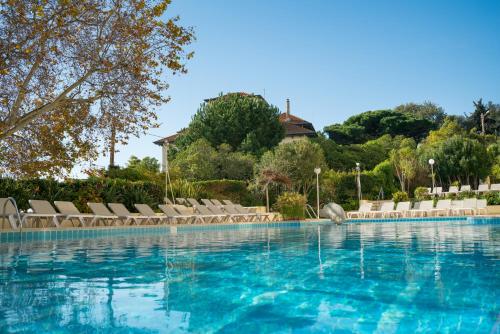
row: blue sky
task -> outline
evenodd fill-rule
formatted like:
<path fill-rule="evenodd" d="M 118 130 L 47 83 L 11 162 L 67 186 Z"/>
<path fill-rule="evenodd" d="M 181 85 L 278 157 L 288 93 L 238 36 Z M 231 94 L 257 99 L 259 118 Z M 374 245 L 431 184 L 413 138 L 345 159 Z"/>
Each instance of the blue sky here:
<path fill-rule="evenodd" d="M 221 92 L 242 91 L 264 95 L 269 102 L 283 110 L 286 98 L 290 98 L 292 113 L 311 121 L 319 131 L 328 124 L 341 122 L 350 116 L 365 111 L 393 107 L 401 103 L 431 101 L 441 105 L 449 114 L 462 114 L 473 110 L 472 101 L 480 97 L 500 103 L 500 1 L 379 1 L 300 1 L 174 0 L 169 10 L 170 15 L 180 15 L 182 24 L 194 27 L 198 39 L 192 46 L 196 56 L 188 64 L 188 75 L 169 77 L 171 102 L 158 110 L 161 127 L 150 132 L 157 135 L 169 135 L 186 126 L 204 98 L 216 96 Z M 116 157 L 118 164 L 124 165 L 131 155 L 161 157 L 161 149 L 153 144 L 154 136 L 143 136 L 132 140 L 127 147 L 120 147 Z M 96 164 L 107 166 L 107 158 L 101 158 Z"/>

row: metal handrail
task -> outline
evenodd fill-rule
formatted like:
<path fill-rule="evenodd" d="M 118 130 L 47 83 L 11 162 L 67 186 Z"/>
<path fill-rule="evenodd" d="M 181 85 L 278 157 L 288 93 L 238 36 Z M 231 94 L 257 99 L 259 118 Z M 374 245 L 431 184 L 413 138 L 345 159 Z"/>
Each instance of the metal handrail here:
<path fill-rule="evenodd" d="M 22 230 L 22 222 L 20 213 L 15 200 L 13 197 L 8 197 L 6 202 L 5 200 L 2 210 L 2 217 L 5 217 L 7 203 L 10 202 L 12 203 L 15 209 L 17 217 L 19 224 L 19 229 Z"/>
<path fill-rule="evenodd" d="M 318 217 L 315 213 L 315 211 L 313 207 L 309 204 L 306 204 L 306 214 L 310 217 L 308 218 L 316 219 Z M 312 211 L 312 215 L 311 213 Z"/>

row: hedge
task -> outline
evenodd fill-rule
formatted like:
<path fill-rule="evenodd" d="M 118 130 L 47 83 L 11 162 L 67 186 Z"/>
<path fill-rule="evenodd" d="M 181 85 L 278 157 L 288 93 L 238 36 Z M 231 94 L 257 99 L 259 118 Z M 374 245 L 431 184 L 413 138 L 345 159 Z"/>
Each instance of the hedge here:
<path fill-rule="evenodd" d="M 332 201 L 343 206 L 345 210 L 357 209 L 358 205 L 357 196 L 356 175 L 356 171 L 348 172 L 340 172 L 331 170 L 324 173 L 321 184 L 321 198 L 325 204 Z M 362 195 L 363 199 L 375 200 L 378 198 L 381 187 L 383 191 L 385 199 L 392 198 L 392 194 L 398 190 L 397 183 L 396 185 L 392 166 L 387 160 L 377 165 L 372 171 L 361 171 L 361 181 Z"/>
<path fill-rule="evenodd" d="M 71 201 L 76 205 L 81 212 L 89 212 L 86 202 L 103 202 L 105 203 L 116 202 L 124 203 L 129 210 L 135 211 L 134 203 L 145 203 L 155 208 L 158 204 L 163 203 L 164 193 L 163 186 L 155 183 L 140 181 L 135 182 L 118 179 L 111 179 L 92 178 L 85 180 L 68 180 L 63 182 L 47 179 L 30 179 L 24 180 L 0 179 L 0 197 L 14 197 L 20 209 L 27 210 L 29 207 L 28 199 L 43 199 L 52 202 L 57 200 L 62 201 Z"/>
<path fill-rule="evenodd" d="M 71 179 L 61 182 L 49 179 L 28 179 L 24 180 L 0 179 L 0 197 L 11 197 L 15 198 L 20 209 L 25 210 L 29 208 L 28 199 L 42 199 L 50 201 L 71 201 L 78 207 L 81 212 L 89 212 L 86 202 L 97 202 L 110 203 L 115 202 L 124 203 L 130 211 L 135 212 L 134 203 L 145 203 L 155 208 L 164 201 L 164 184 L 144 181 L 130 181 L 121 179 L 99 178 L 90 178 L 85 180 Z M 207 181 L 191 182 L 196 192 L 192 197 L 201 198 L 207 198 L 228 199 L 236 203 L 248 206 L 257 205 L 262 205 L 262 200 L 250 191 L 244 181 L 228 180 L 213 180 Z"/>

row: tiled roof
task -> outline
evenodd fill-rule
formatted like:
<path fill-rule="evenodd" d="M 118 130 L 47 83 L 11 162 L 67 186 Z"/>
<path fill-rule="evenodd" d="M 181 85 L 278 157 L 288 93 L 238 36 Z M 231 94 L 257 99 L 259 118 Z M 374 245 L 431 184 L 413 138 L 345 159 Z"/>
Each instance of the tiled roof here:
<path fill-rule="evenodd" d="M 285 129 L 285 136 L 295 136 L 299 135 L 312 136 L 316 136 L 316 132 L 307 128 L 297 125 L 290 123 L 282 123 Z"/>
<path fill-rule="evenodd" d="M 155 141 L 154 140 L 154 144 L 161 146 L 166 142 L 169 143 L 173 143 L 181 133 L 184 129 L 181 130 L 174 134 L 163 138 Z"/>
<path fill-rule="evenodd" d="M 279 118 L 280 122 L 284 122 L 301 123 L 310 123 L 294 115 L 285 113 L 280 113 Z"/>

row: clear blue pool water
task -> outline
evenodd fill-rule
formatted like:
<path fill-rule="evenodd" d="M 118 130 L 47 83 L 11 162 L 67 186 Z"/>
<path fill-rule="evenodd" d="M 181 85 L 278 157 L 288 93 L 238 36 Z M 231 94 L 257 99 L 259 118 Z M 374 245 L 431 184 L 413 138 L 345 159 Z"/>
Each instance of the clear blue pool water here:
<path fill-rule="evenodd" d="M 498 333 L 500 306 L 500 225 L 474 225 L 456 222 L 420 223 L 347 224 L 342 226 L 323 225 L 306 227 L 187 232 L 174 235 L 150 235 L 29 243 L 0 243 L 0 333 L 11 333 L 305 333 Z"/>

